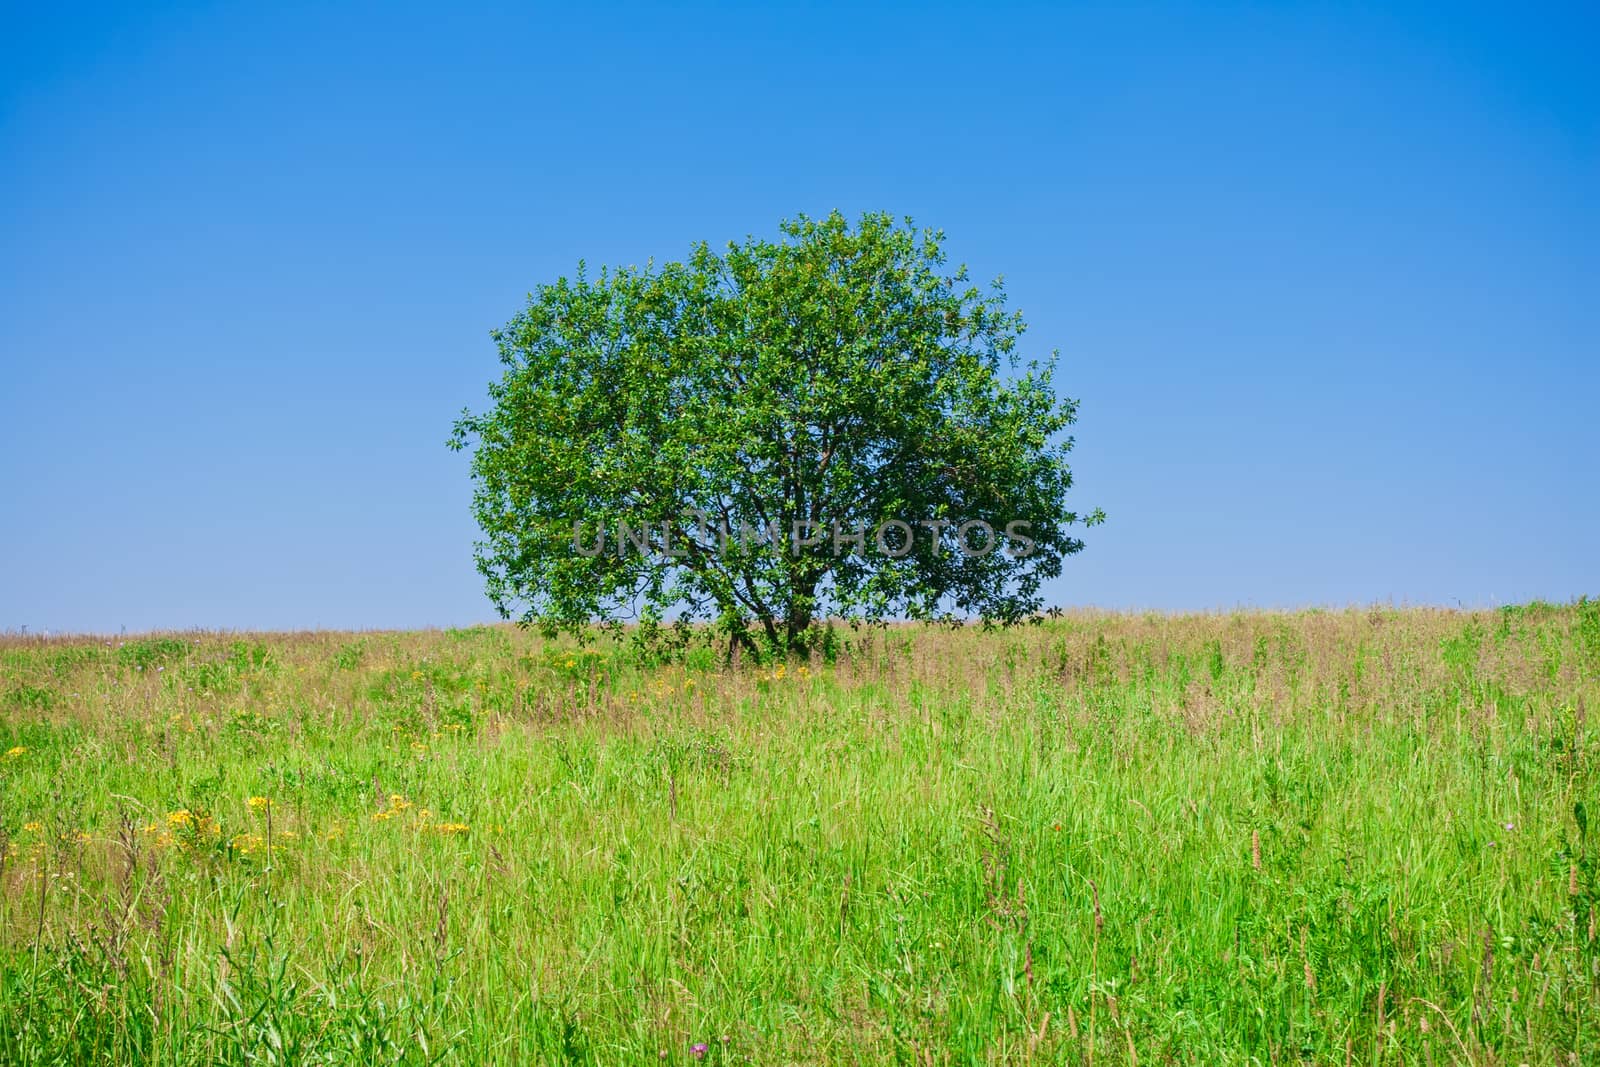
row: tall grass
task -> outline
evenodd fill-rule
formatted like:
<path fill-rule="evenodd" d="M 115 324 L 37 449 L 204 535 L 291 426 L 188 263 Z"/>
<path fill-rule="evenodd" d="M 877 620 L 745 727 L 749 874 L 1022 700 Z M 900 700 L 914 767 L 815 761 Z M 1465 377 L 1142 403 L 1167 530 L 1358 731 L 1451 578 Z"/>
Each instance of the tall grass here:
<path fill-rule="evenodd" d="M 511 630 L 0 641 L 0 1061 L 11 1063 L 1362 1063 L 1579 1063 L 1600 1061 L 1600 871 L 1592 832 L 1600 749 L 1586 712 L 1600 708 L 1600 606 L 1585 603 L 1472 614 L 1426 610 L 1212 616 L 1075 616 L 1003 633 L 905 628 L 850 634 L 834 660 L 728 670 L 709 647 L 657 664 L 611 644 L 584 649 Z"/>

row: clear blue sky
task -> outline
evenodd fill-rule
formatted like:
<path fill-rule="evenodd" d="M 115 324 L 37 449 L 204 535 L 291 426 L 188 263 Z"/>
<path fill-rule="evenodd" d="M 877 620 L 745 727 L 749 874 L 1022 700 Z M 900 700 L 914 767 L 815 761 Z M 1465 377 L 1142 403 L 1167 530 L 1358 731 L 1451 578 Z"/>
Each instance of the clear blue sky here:
<path fill-rule="evenodd" d="M 615 9 L 238 3 L 234 5 L 5 5 L 0 45 L 0 629 L 380 627 L 459 624 L 493 617 L 472 567 L 467 460 L 443 448 L 452 421 L 498 371 L 487 331 L 515 313 L 528 289 L 575 266 L 679 258 L 693 242 L 771 233 L 790 214 L 885 209 L 946 230 L 952 255 L 986 278 L 1002 272 L 1037 353 L 1059 347 L 1064 391 L 1080 398 L 1077 503 L 1110 514 L 1049 594 L 1059 604 L 1171 609 L 1396 603 L 1480 604 L 1600 593 L 1600 7 L 1504 4 L 949 6 Z"/>

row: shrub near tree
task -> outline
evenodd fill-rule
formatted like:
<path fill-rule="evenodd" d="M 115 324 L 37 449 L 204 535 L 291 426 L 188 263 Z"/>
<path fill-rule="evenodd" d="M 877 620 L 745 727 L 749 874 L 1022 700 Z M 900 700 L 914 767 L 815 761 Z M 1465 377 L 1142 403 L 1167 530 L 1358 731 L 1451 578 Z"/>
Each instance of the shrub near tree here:
<path fill-rule="evenodd" d="M 715 621 L 735 648 L 761 654 L 803 651 L 816 637 L 818 619 L 964 618 L 1011 624 L 1038 612 L 1040 586 L 1083 546 L 1073 527 L 1101 519 L 1067 509 L 1075 402 L 1056 397 L 1050 366 L 1018 358 L 1021 312 L 1008 310 L 1000 281 L 986 291 L 970 284 L 964 268 L 947 273 L 941 234 L 876 213 L 852 222 L 837 214 L 783 223 L 780 240 L 749 239 L 718 252 L 701 243 L 683 263 L 585 273 L 538 286 L 519 315 L 493 334 L 504 368 L 483 414 L 464 413 L 454 426 L 451 447 L 472 450 L 478 567 L 500 613 L 554 632 L 635 619 L 655 633 L 664 619 Z"/>

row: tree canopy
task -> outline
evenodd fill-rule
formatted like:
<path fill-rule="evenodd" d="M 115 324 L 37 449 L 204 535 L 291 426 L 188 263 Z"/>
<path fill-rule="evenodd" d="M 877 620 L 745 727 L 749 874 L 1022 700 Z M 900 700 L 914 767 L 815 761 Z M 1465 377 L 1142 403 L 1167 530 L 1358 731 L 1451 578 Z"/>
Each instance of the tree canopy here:
<path fill-rule="evenodd" d="M 464 412 L 453 428 L 452 448 L 473 448 L 474 510 L 483 534 L 475 560 L 500 613 L 552 631 L 627 620 L 712 620 L 751 651 L 802 649 L 822 619 L 962 618 L 1011 624 L 1039 610 L 1039 586 L 1084 546 L 1072 527 L 1100 519 L 1067 509 L 1075 402 L 1055 396 L 1050 363 L 1020 362 L 1021 312 L 1008 310 L 1000 281 L 985 290 L 970 284 L 965 268 L 947 273 L 942 234 L 878 213 L 851 221 L 837 214 L 784 222 L 779 240 L 751 238 L 717 252 L 703 242 L 682 262 L 577 273 L 537 287 L 520 313 L 493 334 L 504 369 L 484 414 Z"/>

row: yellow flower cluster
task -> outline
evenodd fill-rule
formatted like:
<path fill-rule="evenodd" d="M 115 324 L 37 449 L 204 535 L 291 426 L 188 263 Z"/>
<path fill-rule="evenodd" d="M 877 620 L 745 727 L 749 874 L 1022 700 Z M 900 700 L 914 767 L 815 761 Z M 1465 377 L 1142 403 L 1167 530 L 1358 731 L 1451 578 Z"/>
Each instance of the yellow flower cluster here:
<path fill-rule="evenodd" d="M 784 682 L 788 676 L 787 664 L 779 663 L 768 673 L 758 674 L 758 680 L 772 682 Z M 795 676 L 801 679 L 809 678 L 810 672 L 808 665 L 800 665 L 795 672 Z"/>
<path fill-rule="evenodd" d="M 414 735 L 410 741 L 406 741 L 406 728 L 401 724 L 394 724 L 391 731 L 395 736 L 396 745 L 408 745 L 410 750 L 420 755 L 427 753 L 430 747 L 428 741 L 439 741 L 448 734 L 458 734 L 465 728 L 459 723 L 443 724 L 424 739 L 421 733 Z"/>
<path fill-rule="evenodd" d="M 658 676 L 649 683 L 650 692 L 657 698 L 666 698 L 680 691 L 686 693 L 694 691 L 698 685 L 696 679 L 683 672 L 683 681 L 680 687 L 674 678 L 666 676 Z M 638 689 L 629 693 L 629 698 L 634 701 L 641 700 L 643 695 Z"/>
<path fill-rule="evenodd" d="M 429 825 L 435 813 L 427 807 L 417 807 L 402 795 L 393 793 L 388 799 L 388 807 L 374 813 L 372 819 L 377 822 L 387 822 L 403 817 L 407 811 L 411 812 L 411 825 L 418 830 L 431 830 L 448 836 L 464 834 L 470 832 L 470 827 L 464 823 L 446 822 Z"/>
<path fill-rule="evenodd" d="M 246 855 L 250 855 L 265 850 L 267 839 L 262 835 L 251 833 L 235 835 L 231 842 L 231 846 L 235 852 Z M 272 835 L 272 842 L 276 844 L 295 840 L 298 836 L 292 831 L 275 831 Z"/>
<path fill-rule="evenodd" d="M 257 833 L 248 831 L 225 837 L 218 821 L 203 811 L 184 808 L 171 811 L 142 827 L 142 834 L 152 847 L 159 849 L 177 847 L 187 850 L 199 850 L 215 842 L 225 842 L 234 853 L 243 856 L 264 854 L 269 845 L 276 848 L 300 838 L 295 831 L 274 827 L 269 840 L 262 825 Z M 434 822 L 435 813 L 428 808 L 418 806 L 401 794 L 390 794 L 385 807 L 371 815 L 374 822 L 402 819 L 416 832 L 432 832 L 446 837 L 465 836 L 473 831 L 468 823 L 450 821 Z M 20 836 L 25 845 L 31 834 L 35 842 L 26 849 L 33 855 L 42 855 L 46 842 L 37 839 L 45 830 L 45 823 L 36 820 L 23 823 Z M 269 812 L 275 805 L 276 801 L 264 796 L 249 796 L 246 803 L 253 812 Z M 327 843 L 344 838 L 346 829 L 342 823 L 335 823 L 316 835 Z M 59 835 L 63 843 L 91 841 L 88 832 L 73 831 Z M 6 851 L 8 855 L 18 855 L 22 851 L 16 842 L 9 842 Z M 493 826 L 491 832 L 501 832 L 500 826 Z"/>
<path fill-rule="evenodd" d="M 194 813 L 187 809 L 181 809 L 167 813 L 166 821 L 170 828 L 183 830 L 192 829 L 202 834 L 215 836 L 220 829 L 215 819 L 203 813 L 199 814 Z"/>
<path fill-rule="evenodd" d="M 91 839 L 87 832 L 76 830 L 59 834 L 58 839 L 62 844 L 88 843 Z M 22 835 L 29 836 L 42 833 L 45 825 L 38 821 L 28 821 L 21 826 Z M 28 855 L 36 860 L 45 853 L 46 841 L 40 840 L 32 843 L 28 849 Z M 21 851 L 16 841 L 8 842 L 4 854 L 8 857 L 20 855 Z"/>
<path fill-rule="evenodd" d="M 152 838 L 158 847 L 169 846 L 180 841 L 191 845 L 202 839 L 221 837 L 221 827 L 211 815 L 193 812 L 188 809 L 179 809 L 166 814 L 165 823 L 153 822 L 143 827 L 143 834 Z"/>
<path fill-rule="evenodd" d="M 8 749 L 5 753 L 5 757 L 9 760 L 14 760 L 19 758 L 27 753 L 28 749 L 24 746 L 19 745 Z"/>
<path fill-rule="evenodd" d="M 239 854 L 250 855 L 265 848 L 265 839 L 260 835 L 247 833 L 234 836 L 230 844 L 233 850 Z"/>
<path fill-rule="evenodd" d="M 414 805 L 401 794 L 393 794 L 389 797 L 388 808 L 374 813 L 372 817 L 374 821 L 387 821 L 397 817 Z"/>

